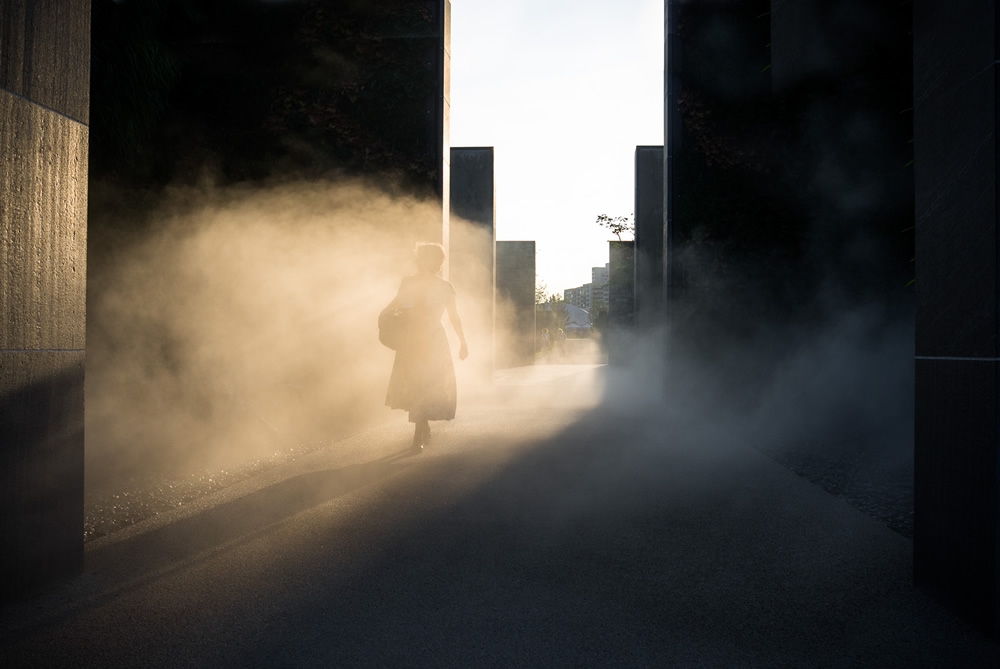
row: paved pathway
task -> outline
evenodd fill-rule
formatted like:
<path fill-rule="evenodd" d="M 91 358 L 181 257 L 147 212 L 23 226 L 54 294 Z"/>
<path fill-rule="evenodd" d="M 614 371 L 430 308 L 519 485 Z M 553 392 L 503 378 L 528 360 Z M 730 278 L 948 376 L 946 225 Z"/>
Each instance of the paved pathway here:
<path fill-rule="evenodd" d="M 608 370 L 593 366 L 551 366 L 505 373 L 492 397 L 461 407 L 459 419 L 435 431 L 433 444 L 422 456 L 407 456 L 408 426 L 402 417 L 178 510 L 88 544 L 85 574 L 67 585 L 2 611 L 4 666 L 142 667 L 423 666 L 435 667 L 584 666 L 728 667 L 1000 667 L 1000 648 L 911 588 L 910 542 L 686 411 L 668 411 L 612 384 L 612 400 L 599 404 Z"/>

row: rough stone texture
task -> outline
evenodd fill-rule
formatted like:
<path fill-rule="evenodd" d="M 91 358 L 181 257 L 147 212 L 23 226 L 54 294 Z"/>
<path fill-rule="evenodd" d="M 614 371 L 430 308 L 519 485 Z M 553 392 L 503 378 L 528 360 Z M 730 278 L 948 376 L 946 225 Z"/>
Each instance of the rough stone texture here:
<path fill-rule="evenodd" d="M 89 120 L 90 33 L 91 0 L 5 0 L 0 6 L 0 88 L 6 89 L 86 124 Z"/>
<path fill-rule="evenodd" d="M 629 342 L 632 338 L 628 336 L 634 328 L 635 296 L 635 244 L 631 241 L 610 241 L 609 246 L 609 290 L 607 347 L 609 364 L 622 364 L 631 359 Z"/>
<path fill-rule="evenodd" d="M 468 299 L 463 306 L 463 317 L 470 343 L 476 352 L 474 358 L 485 374 L 492 378 L 495 361 L 495 325 L 496 247 L 494 153 L 493 147 L 463 147 L 451 149 L 450 212 L 472 225 L 450 225 L 450 278 Z M 479 343 L 479 347 L 471 338 L 474 334 Z"/>
<path fill-rule="evenodd" d="M 84 390 L 88 139 L 90 2 L 11 1 L 0 8 L 0 160 L 0 533 L 5 538 L 0 556 L 0 593 L 5 595 L 27 589 L 79 569 L 82 563 L 83 521 Z"/>
<path fill-rule="evenodd" d="M 75 121 L 32 104 L 24 99 L 0 89 L 0 115 L 13 131 L 0 133 L 0 263 L 4 273 L 0 289 L 0 349 L 83 349 L 85 340 L 87 173 L 87 151 L 88 129 Z"/>
<path fill-rule="evenodd" d="M 664 240 L 663 193 L 663 146 L 638 146 L 635 153 L 635 316 L 637 326 L 645 328 L 660 322 L 663 315 L 663 263 Z"/>
<path fill-rule="evenodd" d="M 956 5 L 922 0 L 914 3 L 914 103 L 916 210 L 917 322 L 914 576 L 917 584 L 994 635 L 1000 632 L 998 610 L 1000 498 L 997 477 L 998 466 L 997 309 L 997 112 L 997 29 L 994 3 L 967 1 Z"/>
<path fill-rule="evenodd" d="M 81 566 L 83 541 L 84 425 L 84 351 L 37 352 L 0 352 L 0 510 L 0 532 L 4 538 L 0 559 L 0 593 L 6 594 L 29 588 L 51 578 L 70 573 Z"/>
<path fill-rule="evenodd" d="M 496 275 L 498 319 L 502 336 L 498 336 L 496 359 L 499 368 L 533 365 L 535 357 L 535 241 L 496 241 Z"/>

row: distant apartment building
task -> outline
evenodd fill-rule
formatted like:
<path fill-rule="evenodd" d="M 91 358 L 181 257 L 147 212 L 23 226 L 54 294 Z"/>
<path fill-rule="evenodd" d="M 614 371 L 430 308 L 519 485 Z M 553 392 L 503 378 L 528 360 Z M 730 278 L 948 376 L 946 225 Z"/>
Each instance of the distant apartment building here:
<path fill-rule="evenodd" d="M 609 302 L 609 267 L 607 263 L 602 267 L 592 267 L 592 292 L 591 307 L 590 312 L 595 313 L 603 309 L 606 310 Z"/>
<path fill-rule="evenodd" d="M 592 284 L 589 283 L 582 286 L 564 290 L 564 301 L 568 304 L 575 306 L 590 312 L 592 305 Z"/>
<path fill-rule="evenodd" d="M 585 310 L 589 313 L 596 315 L 598 311 L 607 309 L 609 298 L 609 267 L 607 263 L 604 267 L 592 267 L 592 282 L 579 287 L 564 290 L 564 301 Z"/>

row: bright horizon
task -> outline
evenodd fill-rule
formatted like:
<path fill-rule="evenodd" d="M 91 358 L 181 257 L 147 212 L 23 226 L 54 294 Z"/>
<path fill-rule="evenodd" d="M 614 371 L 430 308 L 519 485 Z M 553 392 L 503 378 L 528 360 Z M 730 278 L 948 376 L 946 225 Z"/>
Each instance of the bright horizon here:
<path fill-rule="evenodd" d="M 607 241 L 615 237 L 594 222 L 598 214 L 629 215 L 634 209 L 634 147 L 663 144 L 663 0 L 624 0 L 614 5 L 601 0 L 511 0 L 502 4 L 480 0 L 452 0 L 451 146 L 491 146 L 495 148 L 497 240 L 535 240 L 537 280 L 545 281 L 549 294 L 590 283 L 591 268 L 608 262 Z"/>

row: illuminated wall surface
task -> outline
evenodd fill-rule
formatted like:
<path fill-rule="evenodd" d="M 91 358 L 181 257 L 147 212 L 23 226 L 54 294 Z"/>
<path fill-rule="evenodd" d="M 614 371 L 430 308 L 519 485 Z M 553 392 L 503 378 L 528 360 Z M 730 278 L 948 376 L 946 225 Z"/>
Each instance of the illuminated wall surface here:
<path fill-rule="evenodd" d="M 661 319 L 663 307 L 664 226 L 663 207 L 663 146 L 638 146 L 635 153 L 635 316 L 637 327 L 649 327 Z"/>
<path fill-rule="evenodd" d="M 494 296 L 496 281 L 496 201 L 493 147 L 452 147 L 450 151 L 450 212 L 452 217 L 459 217 L 472 224 L 469 228 L 453 225 L 450 230 L 450 278 L 462 294 Z M 477 304 L 477 312 L 466 319 L 468 326 L 477 321 L 484 323 L 488 332 L 484 339 L 484 351 L 477 351 L 476 357 L 482 361 L 484 373 L 492 374 L 494 366 L 494 349 L 495 299 L 486 299 Z"/>
<path fill-rule="evenodd" d="M 497 241 L 496 246 L 496 287 L 498 306 L 503 324 L 501 331 L 510 341 L 500 342 L 497 354 L 497 367 L 502 368 L 533 365 L 535 356 L 535 241 Z"/>
<path fill-rule="evenodd" d="M 0 272 L 0 534 L 2 541 L 2 589 L 6 594 L 78 568 L 82 560 L 83 504 L 83 400 L 85 328 L 90 0 L 6 0 L 0 7 Z"/>
<path fill-rule="evenodd" d="M 916 180 L 917 284 L 915 505 L 915 578 L 918 584 L 995 634 L 1000 631 L 998 616 L 1000 490 L 998 486 L 998 359 L 998 236 L 997 127 L 998 35 L 994 3 L 954 4 L 914 2 L 914 104 Z"/>
<path fill-rule="evenodd" d="M 609 290 L 607 348 L 609 364 L 623 363 L 629 359 L 628 353 L 631 346 L 620 336 L 634 326 L 635 296 L 635 244 L 631 241 L 610 241 L 609 246 Z"/>

